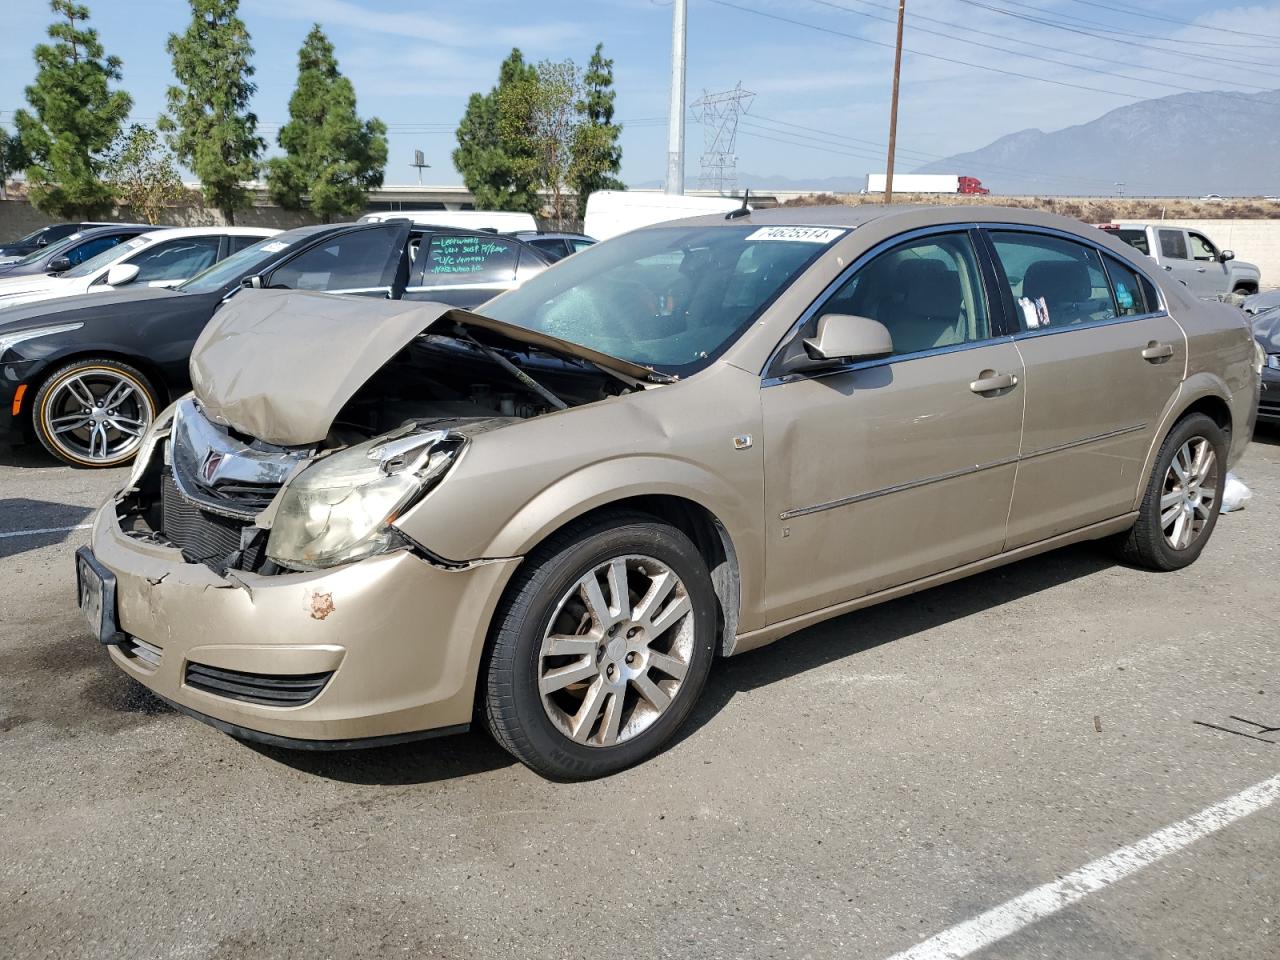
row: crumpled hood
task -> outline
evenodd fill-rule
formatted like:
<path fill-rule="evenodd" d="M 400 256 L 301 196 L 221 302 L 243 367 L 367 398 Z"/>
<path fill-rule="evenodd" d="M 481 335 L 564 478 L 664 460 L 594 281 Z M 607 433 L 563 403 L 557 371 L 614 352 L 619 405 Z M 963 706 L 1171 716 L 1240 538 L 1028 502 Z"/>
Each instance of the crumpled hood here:
<path fill-rule="evenodd" d="M 365 382 L 413 339 L 433 326 L 464 325 L 479 339 L 510 346 L 531 346 L 552 354 L 586 360 L 636 380 L 646 380 L 652 370 L 562 340 L 439 303 L 383 300 L 288 290 L 243 290 L 217 311 L 196 342 L 190 358 L 190 378 L 205 415 L 216 422 L 277 446 L 298 446 L 323 441 L 340 410 Z"/>

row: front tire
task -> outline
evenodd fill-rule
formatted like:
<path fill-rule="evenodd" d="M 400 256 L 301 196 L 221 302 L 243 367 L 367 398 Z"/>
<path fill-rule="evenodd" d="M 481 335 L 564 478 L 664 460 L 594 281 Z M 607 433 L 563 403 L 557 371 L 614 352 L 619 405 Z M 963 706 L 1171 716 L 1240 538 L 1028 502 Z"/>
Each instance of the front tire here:
<path fill-rule="evenodd" d="M 1120 543 L 1121 558 L 1156 571 L 1171 571 L 1187 566 L 1196 560 L 1206 545 L 1216 525 L 1226 479 L 1228 447 L 1226 434 L 1218 424 L 1204 414 L 1196 413 L 1185 417 L 1176 423 L 1162 445 L 1140 507 L 1137 522 Z"/>
<path fill-rule="evenodd" d="M 484 695 L 485 715 L 492 734 L 505 749 L 538 773 L 554 779 L 590 779 L 611 774 L 651 757 L 671 738 L 689 714 L 704 685 L 714 657 L 718 604 L 705 562 L 690 539 L 678 529 L 646 515 L 630 512 L 606 515 L 557 534 L 527 559 L 495 617 Z"/>
<path fill-rule="evenodd" d="M 155 389 L 141 372 L 128 364 L 108 359 L 84 359 L 67 364 L 48 377 L 37 392 L 31 411 L 34 433 L 46 450 L 62 462 L 79 467 L 106 468 L 122 465 L 132 460 L 156 414 L 157 402 Z"/>

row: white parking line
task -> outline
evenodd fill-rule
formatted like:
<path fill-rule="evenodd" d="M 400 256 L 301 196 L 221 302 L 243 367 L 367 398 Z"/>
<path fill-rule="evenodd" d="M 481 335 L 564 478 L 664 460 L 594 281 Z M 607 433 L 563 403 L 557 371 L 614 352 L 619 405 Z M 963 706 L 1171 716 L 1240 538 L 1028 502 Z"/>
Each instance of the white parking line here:
<path fill-rule="evenodd" d="M 90 523 L 71 526 L 40 528 L 18 531 L 0 532 L 0 539 L 48 534 L 90 529 L 93 525 Z"/>
<path fill-rule="evenodd" d="M 1145 838 L 1088 864 L 1052 883 L 1045 884 L 893 956 L 890 960 L 955 960 L 967 956 L 1075 903 L 1080 900 L 1213 833 L 1248 815 L 1270 806 L 1280 798 L 1279 774 Z"/>

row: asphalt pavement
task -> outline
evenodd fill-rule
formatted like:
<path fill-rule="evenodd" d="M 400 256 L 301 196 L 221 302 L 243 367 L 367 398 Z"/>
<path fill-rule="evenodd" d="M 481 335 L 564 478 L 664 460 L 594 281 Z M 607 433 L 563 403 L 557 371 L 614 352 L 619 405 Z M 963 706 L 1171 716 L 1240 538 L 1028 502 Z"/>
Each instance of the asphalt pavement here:
<path fill-rule="evenodd" d="M 1247 510 L 1223 516 L 1208 550 L 1192 568 L 1164 576 L 1123 567 L 1095 544 L 1073 547 L 820 625 L 765 649 L 718 663 L 700 706 L 676 743 L 651 762 L 602 782 L 549 783 L 512 761 L 483 732 L 346 755 L 298 753 L 242 743 L 170 710 L 113 667 L 75 610 L 72 556 L 90 512 L 125 476 L 59 468 L 33 450 L 0 451 L 0 956 L 71 958 L 751 958 L 941 958 L 963 947 L 982 959 L 1267 958 L 1280 956 L 1280 802 L 1265 802 L 1280 769 L 1280 546 L 1280 432 L 1257 437 L 1239 471 L 1254 493 Z"/>

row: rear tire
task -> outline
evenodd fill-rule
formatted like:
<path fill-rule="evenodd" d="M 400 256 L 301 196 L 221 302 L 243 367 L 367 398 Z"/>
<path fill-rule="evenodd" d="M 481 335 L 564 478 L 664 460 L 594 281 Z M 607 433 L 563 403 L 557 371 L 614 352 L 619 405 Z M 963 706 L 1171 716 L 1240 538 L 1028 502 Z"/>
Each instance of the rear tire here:
<path fill-rule="evenodd" d="M 1119 552 L 1124 561 L 1156 571 L 1171 571 L 1187 566 L 1196 560 L 1206 545 L 1216 525 L 1226 479 L 1228 447 L 1226 434 L 1210 417 L 1196 412 L 1176 422 L 1162 444 L 1139 509 L 1139 516 L 1133 527 L 1120 541 Z"/>
<path fill-rule="evenodd" d="M 129 365 L 112 359 L 82 359 L 61 367 L 46 379 L 36 394 L 31 410 L 33 432 L 44 448 L 57 459 L 76 467 L 107 468 L 124 465 L 133 459 L 157 412 L 157 392 L 142 372 Z"/>
<path fill-rule="evenodd" d="M 718 605 L 705 562 L 690 539 L 678 529 L 642 513 L 617 512 L 575 525 L 553 537 L 526 560 L 495 616 L 483 694 L 485 716 L 492 735 L 510 753 L 538 773 L 554 779 L 590 779 L 614 773 L 649 758 L 668 742 L 690 713 L 706 681 L 714 656 Z"/>

